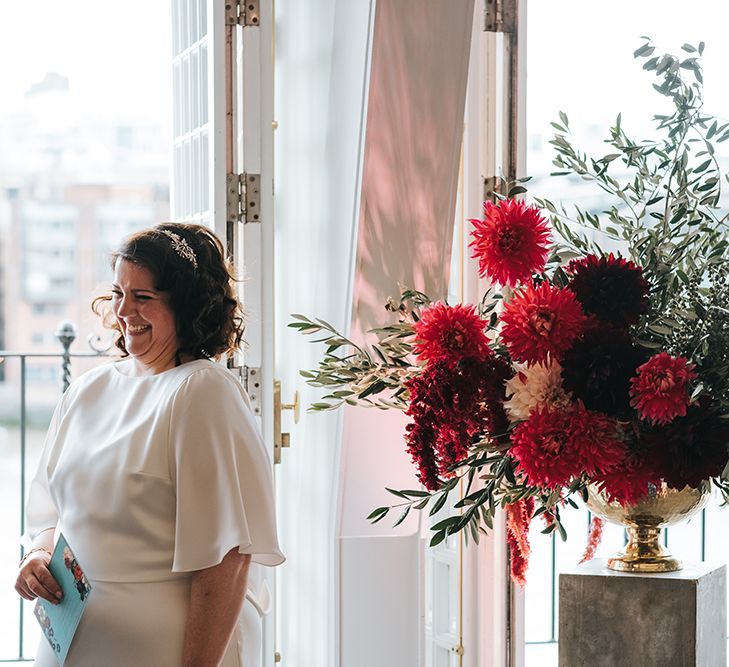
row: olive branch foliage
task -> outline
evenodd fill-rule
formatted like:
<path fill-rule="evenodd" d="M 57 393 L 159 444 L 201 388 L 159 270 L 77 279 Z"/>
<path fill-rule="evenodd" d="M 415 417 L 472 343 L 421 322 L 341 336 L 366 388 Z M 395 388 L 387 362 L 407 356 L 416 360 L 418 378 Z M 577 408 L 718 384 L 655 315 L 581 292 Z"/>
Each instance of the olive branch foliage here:
<path fill-rule="evenodd" d="M 729 214 L 720 208 L 723 178 L 714 145 L 729 140 L 729 124 L 703 112 L 702 44 L 683 44 L 681 57 L 658 53 L 649 37 L 633 54 L 657 79 L 652 88 L 670 103 L 671 112 L 654 116 L 657 138 L 637 141 L 629 137 L 619 113 L 606 141 L 609 153 L 593 158 L 573 144 L 568 115 L 560 110 L 559 120 L 552 123 L 555 171 L 550 176 L 567 176 L 589 181 L 610 195 L 613 203 L 602 212 L 536 197 L 532 201 L 549 216 L 558 236 L 544 274 L 557 284 L 567 283 L 561 264 L 590 253 L 607 254 L 602 245 L 608 242 L 641 267 L 650 287 L 650 308 L 637 326 L 638 343 L 650 350 L 681 354 L 694 361 L 703 380 L 694 389 L 692 401 L 706 393 L 719 402 L 725 418 L 729 418 L 729 277 L 725 257 L 728 244 Z M 369 332 L 377 341 L 366 346 L 353 342 L 325 321 L 296 314 L 289 326 L 325 345 L 324 355 L 315 370 L 300 372 L 309 384 L 327 392 L 309 408 L 313 411 L 333 410 L 345 405 L 407 410 L 409 397 L 405 383 L 422 370 L 413 357 L 414 324 L 432 300 L 423 293 L 403 287 L 398 299 L 389 299 L 385 307 L 395 321 Z M 452 474 L 437 491 L 387 489 L 397 501 L 374 510 L 367 518 L 376 523 L 393 512 L 398 526 L 413 509 L 439 513 L 454 491 L 460 497 L 452 506 L 460 511 L 433 524 L 432 547 L 460 531 L 477 542 L 480 534 L 492 529 L 497 510 L 528 496 L 536 498 L 536 515 L 546 514 L 545 533 L 556 532 L 566 540 L 559 510 L 566 505 L 577 507 L 572 495 L 587 497 L 587 476 L 575 479 L 569 488 L 550 492 L 528 485 L 516 472 L 507 434 L 480 434 L 471 445 L 469 456 L 451 467 Z M 501 293 L 491 287 L 477 306 L 490 331 L 496 331 Z M 501 179 L 494 197 L 501 199 L 526 194 L 529 177 L 512 181 Z M 729 474 L 712 480 L 729 502 Z"/>

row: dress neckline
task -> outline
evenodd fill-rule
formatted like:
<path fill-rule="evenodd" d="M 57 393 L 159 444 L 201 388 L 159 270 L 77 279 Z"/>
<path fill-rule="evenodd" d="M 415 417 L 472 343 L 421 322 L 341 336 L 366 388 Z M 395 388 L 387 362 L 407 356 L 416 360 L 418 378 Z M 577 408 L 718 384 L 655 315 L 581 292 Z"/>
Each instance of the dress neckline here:
<path fill-rule="evenodd" d="M 185 362 L 178 366 L 174 366 L 158 373 L 146 375 L 130 375 L 123 372 L 118 366 L 131 358 L 127 356 L 127 358 L 117 361 L 112 362 L 112 366 L 116 375 L 127 379 L 131 381 L 141 381 L 151 379 L 158 378 L 200 362 L 206 362 L 210 363 L 210 359 L 195 359 Z"/>

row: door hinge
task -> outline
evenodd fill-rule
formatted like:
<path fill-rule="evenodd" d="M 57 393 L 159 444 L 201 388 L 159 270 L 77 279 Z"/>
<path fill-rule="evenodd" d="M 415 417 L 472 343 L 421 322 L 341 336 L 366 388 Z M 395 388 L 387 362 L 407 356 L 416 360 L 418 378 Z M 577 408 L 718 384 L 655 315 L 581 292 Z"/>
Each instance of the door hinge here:
<path fill-rule="evenodd" d="M 260 208 L 261 203 L 260 190 L 260 174 L 236 174 L 230 173 L 226 175 L 227 209 L 227 222 L 261 223 Z"/>
<path fill-rule="evenodd" d="M 260 0 L 226 0 L 225 6 L 226 14 L 226 25 L 241 25 L 249 27 L 256 27 L 260 25 Z"/>
<path fill-rule="evenodd" d="M 250 400 L 253 413 L 257 416 L 262 415 L 261 408 L 262 396 L 261 373 L 260 367 L 238 366 L 234 365 L 233 359 L 229 359 L 228 364 L 228 369 L 237 374 Z"/>
<path fill-rule="evenodd" d="M 485 0 L 485 16 L 484 31 L 502 33 L 511 33 L 515 32 L 517 18 L 518 0 Z"/>

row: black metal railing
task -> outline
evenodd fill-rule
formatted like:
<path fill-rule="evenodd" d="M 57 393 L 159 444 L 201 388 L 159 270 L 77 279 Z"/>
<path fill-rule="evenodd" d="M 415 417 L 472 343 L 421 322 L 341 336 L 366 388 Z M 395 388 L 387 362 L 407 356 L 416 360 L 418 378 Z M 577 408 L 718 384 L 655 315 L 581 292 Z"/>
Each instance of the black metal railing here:
<path fill-rule="evenodd" d="M 97 347 L 94 341 L 98 341 L 98 337 L 92 337 L 88 340 L 91 351 L 72 353 L 70 349 L 77 336 L 76 328 L 72 322 L 66 321 L 60 323 L 54 335 L 62 347 L 59 352 L 23 352 L 0 350 L 0 364 L 12 359 L 17 359 L 19 363 L 19 476 L 20 498 L 19 535 L 24 534 L 26 519 L 25 512 L 27 465 L 28 408 L 27 373 L 29 360 L 54 358 L 60 360 L 61 380 L 61 393 L 67 389 L 71 381 L 72 359 L 85 358 L 100 358 L 107 354 L 109 347 L 103 348 Z M 32 662 L 34 658 L 26 656 L 24 647 L 25 633 L 23 599 L 18 600 L 18 655 L 14 657 L 0 656 L 0 663 L 23 663 Z M 19 551 L 21 560 L 25 552 L 24 547 L 20 544 Z M 8 541 L 15 538 L 8 536 Z"/>

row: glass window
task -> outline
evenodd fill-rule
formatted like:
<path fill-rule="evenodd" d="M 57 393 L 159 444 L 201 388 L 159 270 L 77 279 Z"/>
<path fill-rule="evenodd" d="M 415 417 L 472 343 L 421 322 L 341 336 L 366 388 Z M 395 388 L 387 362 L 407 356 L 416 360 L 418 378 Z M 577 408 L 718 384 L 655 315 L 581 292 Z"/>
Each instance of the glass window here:
<path fill-rule="evenodd" d="M 7 473 L 0 488 L 0 570 L 10 572 L 17 563 L 20 519 L 20 443 L 23 432 L 27 446 L 27 474 L 34 470 L 50 414 L 62 391 L 61 346 L 54 335 L 59 322 L 69 320 L 76 324 L 77 336 L 70 351 L 89 352 L 86 339 L 96 332 L 109 339 L 89 307 L 91 298 L 110 281 L 108 254 L 127 233 L 169 219 L 169 182 L 172 132 L 171 87 L 172 18 L 169 3 L 128 0 L 122 9 L 108 0 L 81 0 L 71 3 L 5 1 L 0 4 L 0 88 L 3 97 L 0 106 L 0 349 L 16 353 L 54 353 L 56 358 L 26 358 L 25 379 L 27 383 L 25 420 L 21 422 L 21 359 L 9 356 L 0 363 L 0 467 Z M 0 592 L 3 630 L 0 634 L 0 662 L 18 658 L 19 618 L 17 596 L 7 585 Z M 39 636 L 31 605 L 26 604 L 24 658 L 33 657 Z M 100 361 L 73 359 L 70 371 L 74 377 Z M 98 21 L 113 16 L 113 27 Z"/>
<path fill-rule="evenodd" d="M 534 178 L 528 185 L 530 196 L 574 202 L 594 211 L 601 211 L 607 200 L 593 183 L 548 175 L 554 170 L 551 121 L 558 121 L 559 110 L 568 114 L 573 138 L 583 151 L 601 156 L 608 152 L 604 143 L 619 112 L 622 116 L 622 126 L 633 140 L 649 139 L 654 127 L 652 116 L 663 111 L 661 96 L 652 90 L 653 77 L 632 54 L 643 42 L 640 35 L 650 36 L 660 52 L 679 53 L 683 44 L 706 42 L 704 57 L 705 111 L 721 118 L 729 118 L 729 95 L 725 83 L 725 68 L 729 58 L 729 47 L 724 34 L 729 8 L 709 0 L 696 0 L 688 12 L 685 4 L 672 0 L 648 0 L 638 3 L 619 0 L 608 3 L 586 3 L 579 0 L 557 0 L 547 3 L 530 2 L 528 9 L 527 112 L 527 173 Z M 576 566 L 586 543 L 588 522 L 587 511 L 567 510 L 563 513 L 569 537 L 568 543 L 540 533 L 543 526 L 538 518 L 531 530 L 532 555 L 526 590 L 526 667 L 557 666 L 558 599 L 556 594 L 559 571 Z M 714 506 L 700 519 L 668 531 L 668 542 L 674 545 L 676 553 L 689 560 L 716 557 L 726 560 L 727 545 L 718 527 L 719 511 Z M 623 534 L 620 528 L 607 526 L 598 556 L 606 556 L 623 545 Z M 718 156 L 725 172 L 729 164 L 729 145 L 718 144 Z M 702 527 L 708 526 L 704 543 Z"/>

